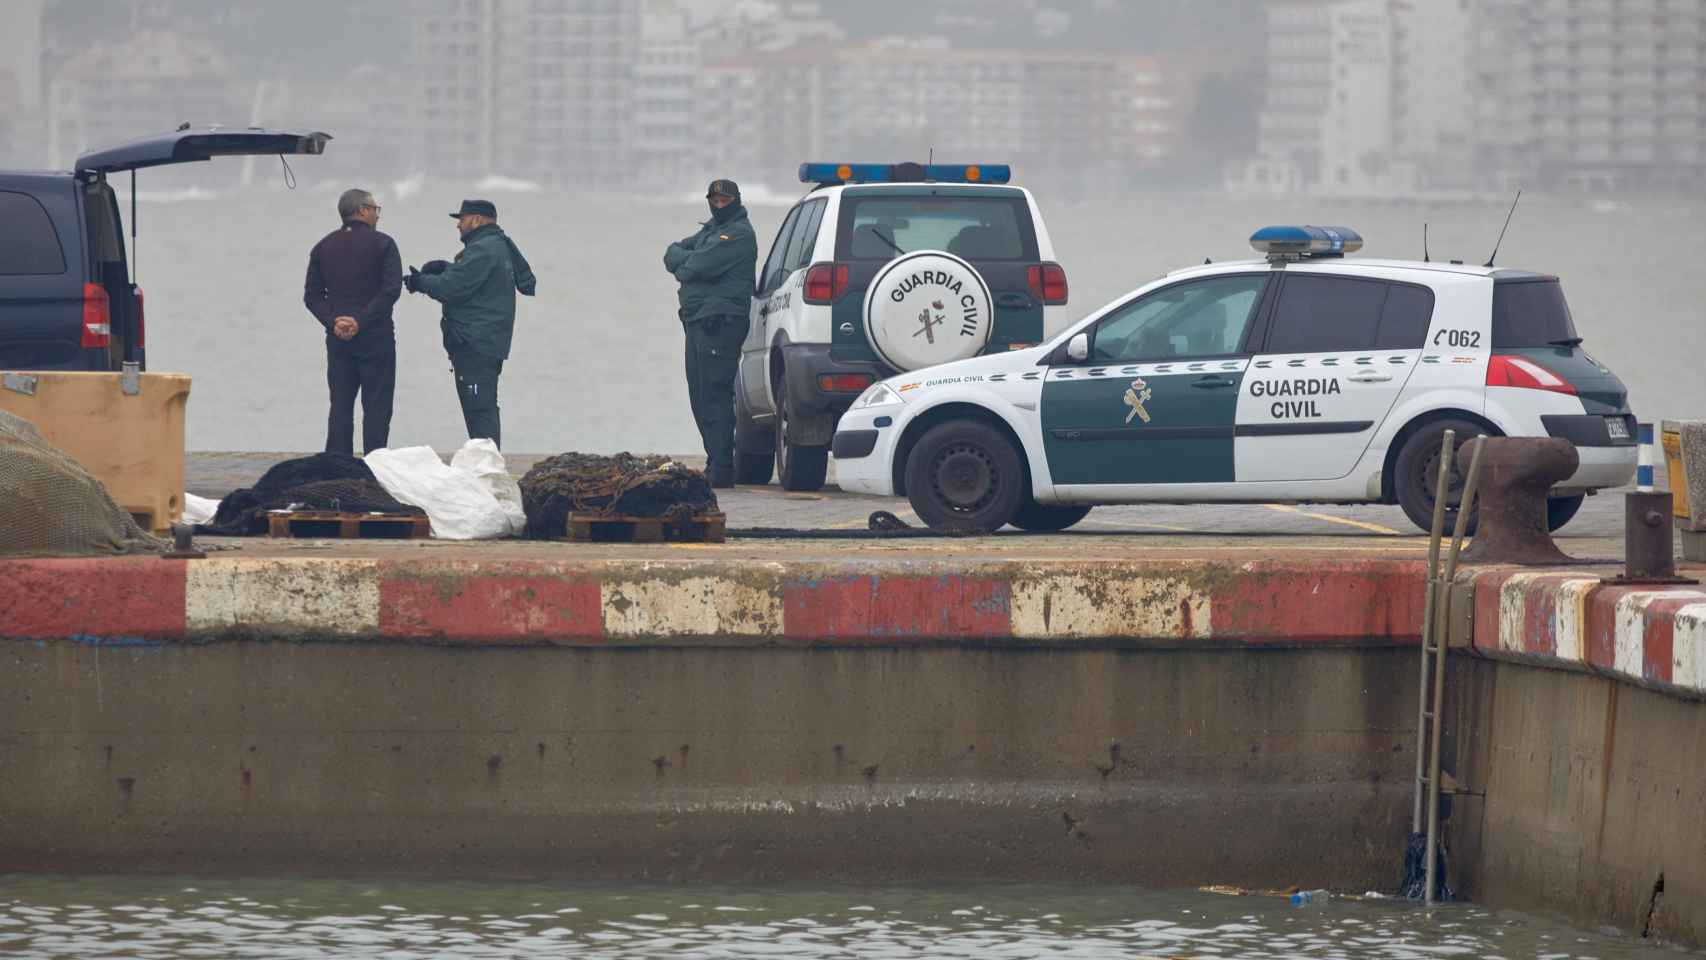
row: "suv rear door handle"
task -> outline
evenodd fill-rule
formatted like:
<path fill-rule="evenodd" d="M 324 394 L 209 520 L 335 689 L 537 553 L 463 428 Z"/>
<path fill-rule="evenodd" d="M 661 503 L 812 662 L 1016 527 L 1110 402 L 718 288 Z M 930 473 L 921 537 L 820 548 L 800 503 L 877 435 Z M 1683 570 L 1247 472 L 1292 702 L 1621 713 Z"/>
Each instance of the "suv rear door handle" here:
<path fill-rule="evenodd" d="M 1196 388 L 1211 389 L 1225 388 L 1236 386 L 1236 381 L 1214 374 L 1210 374 L 1198 378 L 1192 381 L 1191 385 Z"/>
<path fill-rule="evenodd" d="M 1392 375 L 1385 371 L 1377 369 L 1363 369 L 1349 375 L 1348 379 L 1354 382 L 1365 383 L 1385 382 L 1392 380 Z"/>
<path fill-rule="evenodd" d="M 995 297 L 995 303 L 997 307 L 1015 309 L 1027 309 L 1034 306 L 1034 301 L 1028 294 L 1017 292 L 1010 291 L 1001 293 Z"/>

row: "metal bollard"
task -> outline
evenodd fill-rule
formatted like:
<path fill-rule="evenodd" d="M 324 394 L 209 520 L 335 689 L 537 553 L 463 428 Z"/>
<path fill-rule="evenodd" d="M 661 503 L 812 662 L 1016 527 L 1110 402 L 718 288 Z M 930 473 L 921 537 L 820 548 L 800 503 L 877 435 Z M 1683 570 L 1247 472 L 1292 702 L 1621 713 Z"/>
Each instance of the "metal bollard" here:
<path fill-rule="evenodd" d="M 190 524 L 174 523 L 171 527 L 174 542 L 173 549 L 160 555 L 165 559 L 204 559 L 207 555 L 194 547 L 192 538 L 193 528 Z"/>
<path fill-rule="evenodd" d="M 1700 581 L 1676 575 L 1670 494 L 1665 492 L 1638 491 L 1625 494 L 1625 571 L 1619 576 L 1602 578 L 1602 582 L 1623 585 L 1675 584 L 1694 584 Z"/>

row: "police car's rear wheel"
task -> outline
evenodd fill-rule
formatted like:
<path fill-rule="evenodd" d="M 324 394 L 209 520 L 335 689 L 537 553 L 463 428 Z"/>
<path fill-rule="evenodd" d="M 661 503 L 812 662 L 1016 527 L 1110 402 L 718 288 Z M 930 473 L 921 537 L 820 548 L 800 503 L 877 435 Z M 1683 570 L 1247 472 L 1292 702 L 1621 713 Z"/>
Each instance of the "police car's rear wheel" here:
<path fill-rule="evenodd" d="M 775 434 L 775 469 L 781 486 L 788 491 L 818 491 L 823 485 L 827 475 L 829 448 L 796 445 L 788 441 L 789 406 L 786 389 L 778 389 L 776 393 L 777 407 L 777 424 Z"/>
<path fill-rule="evenodd" d="M 931 428 L 912 450 L 907 463 L 907 492 L 913 509 L 929 527 L 991 533 L 1012 520 L 1027 492 L 1023 488 L 1024 473 L 1016 450 L 1006 437 L 992 426 L 973 420 L 949 421 Z"/>
<path fill-rule="evenodd" d="M 1092 508 L 1086 505 L 1042 504 L 1026 496 L 1009 523 L 1022 530 L 1033 532 L 1055 532 L 1064 530 L 1083 520 Z"/>
<path fill-rule="evenodd" d="M 1408 438 L 1401 449 L 1395 462 L 1394 486 L 1398 501 L 1408 518 L 1424 531 L 1431 531 L 1443 436 L 1447 429 L 1455 431 L 1457 449 L 1477 435 L 1487 432 L 1484 427 L 1466 421 L 1442 420 L 1427 424 Z M 1464 477 L 1454 461 L 1449 474 L 1444 533 L 1448 537 L 1452 534 L 1464 485 Z M 1476 526 L 1476 512 L 1472 510 L 1466 530 L 1472 536 Z"/>
<path fill-rule="evenodd" d="M 1570 522 L 1583 505 L 1586 495 L 1565 496 L 1548 498 L 1547 504 L 1548 526 L 1549 532 L 1555 532 Z"/>

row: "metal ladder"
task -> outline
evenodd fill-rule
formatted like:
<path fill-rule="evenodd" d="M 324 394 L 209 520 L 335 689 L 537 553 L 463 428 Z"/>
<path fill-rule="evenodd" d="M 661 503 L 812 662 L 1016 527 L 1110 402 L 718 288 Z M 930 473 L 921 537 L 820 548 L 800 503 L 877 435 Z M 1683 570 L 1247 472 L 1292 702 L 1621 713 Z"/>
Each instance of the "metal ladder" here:
<path fill-rule="evenodd" d="M 1425 815 L 1426 838 L 1424 903 L 1431 905 L 1436 901 L 1436 878 L 1441 766 L 1441 719 L 1443 707 L 1447 641 L 1447 613 L 1459 555 L 1476 494 L 1485 436 L 1477 437 L 1457 515 L 1443 575 L 1439 568 L 1444 521 L 1456 432 L 1448 429 L 1444 433 L 1430 536 L 1418 690 L 1417 764 L 1411 835 L 1423 833 Z"/>

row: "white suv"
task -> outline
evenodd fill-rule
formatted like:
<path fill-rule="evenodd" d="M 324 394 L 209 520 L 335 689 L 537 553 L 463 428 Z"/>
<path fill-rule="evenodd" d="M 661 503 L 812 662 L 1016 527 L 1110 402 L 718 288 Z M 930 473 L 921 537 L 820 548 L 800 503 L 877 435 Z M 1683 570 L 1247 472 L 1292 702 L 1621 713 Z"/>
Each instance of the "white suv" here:
<path fill-rule="evenodd" d="M 1207 265 L 1176 271 L 1108 305 L 1036 349 L 967 360 L 901 376 L 870 387 L 843 418 L 833 443 L 839 485 L 847 491 L 906 496 L 927 524 L 990 531 L 1009 523 L 1028 530 L 1063 530 L 1099 503 L 1239 501 L 1397 503 L 1417 526 L 1430 526 L 1442 433 L 1558 437 L 1570 440 L 1581 454 L 1579 471 L 1552 491 L 1548 517 L 1554 530 L 1572 518 L 1588 492 L 1629 483 L 1637 463 L 1636 429 L 1623 382 L 1584 351 L 1556 276 L 1454 263 L 1345 259 L 1362 241 L 1343 228 L 1269 227 L 1251 238 L 1268 259 Z"/>
<path fill-rule="evenodd" d="M 737 380 L 737 482 L 767 484 L 774 470 L 786 490 L 816 490 L 824 483 L 831 442 L 840 416 L 868 386 L 893 374 L 990 353 L 1033 347 L 1066 320 L 1067 284 L 1032 194 L 1009 184 L 1009 168 L 995 165 L 807 164 L 801 165 L 801 181 L 817 185 L 789 211 L 760 270 Z"/>

